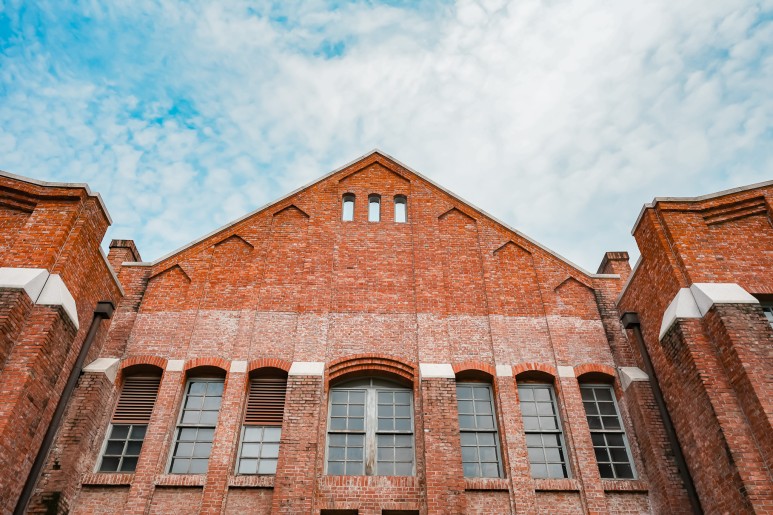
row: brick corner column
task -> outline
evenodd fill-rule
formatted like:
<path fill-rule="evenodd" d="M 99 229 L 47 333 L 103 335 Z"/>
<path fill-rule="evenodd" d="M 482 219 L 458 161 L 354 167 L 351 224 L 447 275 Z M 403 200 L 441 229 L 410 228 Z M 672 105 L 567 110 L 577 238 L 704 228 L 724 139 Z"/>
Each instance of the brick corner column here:
<path fill-rule="evenodd" d="M 318 434 L 320 422 L 320 415 L 324 389 L 324 362 L 294 362 L 288 374 L 288 378 L 280 448 L 274 487 L 271 513 L 292 515 L 302 513 L 312 513 L 314 498 L 318 449 Z"/>
<path fill-rule="evenodd" d="M 234 469 L 233 456 L 238 443 L 239 431 L 242 410 L 240 408 L 244 402 L 247 389 L 247 361 L 233 361 L 227 376 L 217 427 L 214 437 L 202 499 L 200 513 L 205 514 L 218 514 L 224 512 L 228 486 L 228 480 Z"/>
<path fill-rule="evenodd" d="M 529 461 L 524 428 L 519 404 L 516 381 L 510 368 L 509 375 L 498 375 L 496 381 L 500 419 L 502 421 L 501 436 L 508 467 L 507 472 L 510 484 L 511 496 L 517 514 L 528 514 L 537 513 L 536 495 L 534 490 Z"/>
<path fill-rule="evenodd" d="M 438 514 L 464 514 L 466 506 L 465 487 L 462 465 L 455 376 L 451 364 L 420 364 L 421 378 L 420 389 L 423 411 L 425 459 L 426 493 L 427 513 Z"/>

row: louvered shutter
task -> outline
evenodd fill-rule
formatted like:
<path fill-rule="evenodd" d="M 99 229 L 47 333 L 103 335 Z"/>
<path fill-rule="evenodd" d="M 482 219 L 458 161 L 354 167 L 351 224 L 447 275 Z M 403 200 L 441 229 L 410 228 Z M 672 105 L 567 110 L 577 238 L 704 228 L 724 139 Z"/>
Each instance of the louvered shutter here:
<path fill-rule="evenodd" d="M 112 424 L 147 424 L 150 420 L 152 412 L 158 393 L 160 381 L 160 377 L 127 377 L 124 382 L 123 388 L 116 408 L 112 420 Z"/>
<path fill-rule="evenodd" d="M 274 426 L 281 427 L 282 423 L 286 391 L 286 379 L 268 378 L 259 378 L 251 380 L 250 385 L 249 395 L 244 424 L 247 425 Z"/>

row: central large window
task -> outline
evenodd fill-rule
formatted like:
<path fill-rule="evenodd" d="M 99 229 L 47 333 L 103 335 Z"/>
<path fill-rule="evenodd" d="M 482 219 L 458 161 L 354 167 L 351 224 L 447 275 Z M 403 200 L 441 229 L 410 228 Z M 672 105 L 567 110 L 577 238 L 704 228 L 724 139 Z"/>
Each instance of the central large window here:
<path fill-rule="evenodd" d="M 389 381 L 371 378 L 352 381 L 331 388 L 327 443 L 327 475 L 372 475 L 409 476 L 415 474 L 414 457 L 413 401 L 412 391 Z"/>

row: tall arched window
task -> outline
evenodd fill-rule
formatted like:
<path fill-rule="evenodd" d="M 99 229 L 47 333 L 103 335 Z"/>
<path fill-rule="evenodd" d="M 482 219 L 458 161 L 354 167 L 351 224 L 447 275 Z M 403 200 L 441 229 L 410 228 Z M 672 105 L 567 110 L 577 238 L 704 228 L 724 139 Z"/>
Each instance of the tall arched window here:
<path fill-rule="evenodd" d="M 237 474 L 275 474 L 277 466 L 286 392 L 287 378 L 286 372 L 276 369 L 264 369 L 251 376 L 247 405 L 241 434 L 237 470 Z"/>
<path fill-rule="evenodd" d="M 374 194 L 369 195 L 369 199 L 368 220 L 372 222 L 376 222 L 380 221 L 380 202 L 381 198 L 380 195 Z"/>
<path fill-rule="evenodd" d="M 343 195 L 342 214 L 342 221 L 353 221 L 354 217 L 355 195 L 350 193 L 346 193 L 348 194 Z"/>
<path fill-rule="evenodd" d="M 460 431 L 463 469 L 465 477 L 499 477 L 503 476 L 493 393 L 491 385 L 483 382 L 457 382 L 456 388 Z"/>
<path fill-rule="evenodd" d="M 162 371 L 156 367 L 138 365 L 139 373 L 125 377 L 120 396 L 111 420 L 98 469 L 101 472 L 134 472 L 136 468 L 146 432 L 158 393 Z"/>
<path fill-rule="evenodd" d="M 555 392 L 552 384 L 536 383 L 524 383 L 519 381 L 517 386 L 527 445 L 532 477 L 537 478 L 566 478 L 570 477 L 566 450 Z"/>
<path fill-rule="evenodd" d="M 413 407 L 413 395 L 411 390 L 389 381 L 373 378 L 350 381 L 331 388 L 328 423 L 326 472 L 330 475 L 370 475 L 409 476 L 415 474 Z"/>
<path fill-rule="evenodd" d="M 207 472 L 209 459 L 220 410 L 223 392 L 225 371 L 211 367 L 201 367 L 201 371 L 196 368 L 195 377 L 189 377 L 186 383 L 184 399 L 175 433 L 175 437 L 169 471 L 173 474 L 202 474 Z"/>
<path fill-rule="evenodd" d="M 395 210 L 394 215 L 394 221 L 397 223 L 406 223 L 407 219 L 407 198 L 402 195 L 397 195 L 394 199 L 394 206 Z"/>

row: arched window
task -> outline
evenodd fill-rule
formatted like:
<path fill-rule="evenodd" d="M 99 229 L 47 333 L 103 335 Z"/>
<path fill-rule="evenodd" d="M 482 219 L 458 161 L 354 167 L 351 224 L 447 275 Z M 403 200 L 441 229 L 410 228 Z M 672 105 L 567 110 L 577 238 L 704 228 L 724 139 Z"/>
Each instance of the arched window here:
<path fill-rule="evenodd" d="M 552 384 L 518 382 L 518 390 L 532 477 L 537 478 L 569 478 L 569 469 L 567 456 L 555 392 Z"/>
<path fill-rule="evenodd" d="M 394 206 L 395 210 L 394 215 L 394 221 L 397 223 L 406 223 L 407 219 L 407 198 L 402 195 L 397 195 L 394 199 Z"/>
<path fill-rule="evenodd" d="M 415 474 L 413 407 L 413 396 L 411 390 L 389 381 L 373 378 L 350 381 L 331 388 L 328 421 L 326 473 L 330 475 L 370 475 L 409 476 Z"/>
<path fill-rule="evenodd" d="M 173 474 L 202 474 L 207 472 L 208 464 L 222 400 L 224 384 L 224 371 L 210 367 L 201 367 L 200 376 L 189 377 L 185 387 L 185 393 L 177 427 L 175 433 L 175 437 L 169 472 Z"/>
<path fill-rule="evenodd" d="M 381 198 L 380 195 L 375 194 L 371 194 L 369 197 L 368 221 L 372 222 L 376 222 L 380 221 L 380 202 Z"/>
<path fill-rule="evenodd" d="M 107 436 L 102 453 L 102 457 L 98 468 L 99 472 L 134 472 L 137 464 L 148 425 L 158 393 L 161 377 L 161 369 L 151 371 L 141 372 L 136 375 L 125 377 L 121 393 L 108 429 Z M 156 369 L 148 365 L 148 369 Z"/>
<path fill-rule="evenodd" d="M 247 405 L 241 434 L 237 470 L 237 474 L 275 474 L 276 471 L 283 417 L 286 392 L 287 376 L 286 372 L 276 369 L 263 369 L 251 377 Z"/>
<path fill-rule="evenodd" d="M 354 217 L 355 195 L 350 193 L 346 193 L 348 194 L 343 195 L 342 216 L 342 221 L 353 221 Z"/>
<path fill-rule="evenodd" d="M 613 387 L 608 384 L 581 384 L 580 388 L 587 420 L 590 430 L 596 458 L 601 478 L 606 479 L 633 479 L 635 474 L 629 446 L 625 431 L 615 398 Z"/>
<path fill-rule="evenodd" d="M 463 470 L 465 477 L 501 477 L 503 471 L 492 388 L 490 384 L 479 382 L 457 382 L 456 389 L 461 442 Z"/>

